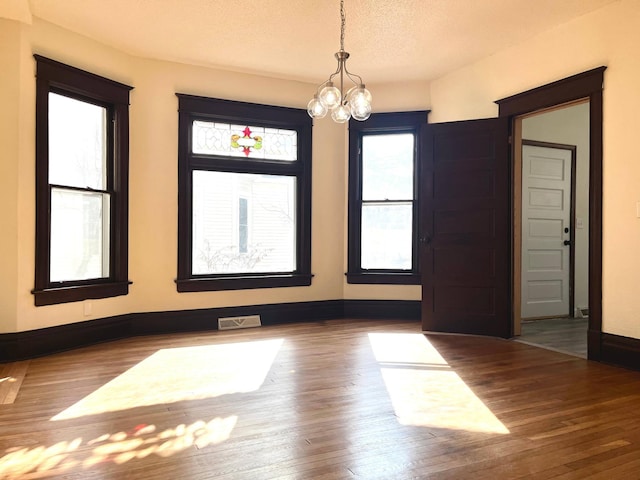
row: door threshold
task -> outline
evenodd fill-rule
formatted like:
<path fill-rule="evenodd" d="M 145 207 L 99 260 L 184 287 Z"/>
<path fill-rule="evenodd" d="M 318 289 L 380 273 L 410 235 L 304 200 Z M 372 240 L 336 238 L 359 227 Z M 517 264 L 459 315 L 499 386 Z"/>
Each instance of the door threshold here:
<path fill-rule="evenodd" d="M 582 354 L 575 352 L 561 349 L 545 345 L 524 340 L 514 337 L 512 340 L 520 343 L 535 347 L 560 353 L 587 360 L 588 359 L 586 354 Z"/>

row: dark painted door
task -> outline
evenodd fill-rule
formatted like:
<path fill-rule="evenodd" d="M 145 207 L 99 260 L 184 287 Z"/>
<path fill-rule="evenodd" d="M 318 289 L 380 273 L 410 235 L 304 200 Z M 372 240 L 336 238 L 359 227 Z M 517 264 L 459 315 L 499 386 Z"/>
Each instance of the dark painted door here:
<path fill-rule="evenodd" d="M 420 239 L 422 282 L 422 326 L 424 331 L 488 335 L 509 338 L 512 333 L 511 306 L 511 235 L 510 178 L 507 118 L 489 119 L 426 125 L 422 132 Z"/>

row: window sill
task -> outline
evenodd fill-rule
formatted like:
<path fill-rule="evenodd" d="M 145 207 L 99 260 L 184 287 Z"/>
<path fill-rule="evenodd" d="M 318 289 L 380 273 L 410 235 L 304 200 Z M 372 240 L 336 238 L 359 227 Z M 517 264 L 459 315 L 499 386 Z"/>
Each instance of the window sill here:
<path fill-rule="evenodd" d="M 181 279 L 176 280 L 177 288 L 177 292 L 193 292 L 210 291 L 233 290 L 286 287 L 303 286 L 311 286 L 312 274 L 276 274 L 272 275 L 266 274 L 267 275 L 216 277 L 212 277 Z"/>
<path fill-rule="evenodd" d="M 128 294 L 129 286 L 132 282 L 120 282 L 100 283 L 85 285 L 48 288 L 33 291 L 35 302 L 35 306 L 42 306 L 81 301 L 89 299 L 97 299 L 114 297 Z"/>
<path fill-rule="evenodd" d="M 410 285 L 421 285 L 421 274 L 400 272 L 360 272 L 356 273 L 348 272 L 346 274 L 348 284 L 387 284 Z"/>

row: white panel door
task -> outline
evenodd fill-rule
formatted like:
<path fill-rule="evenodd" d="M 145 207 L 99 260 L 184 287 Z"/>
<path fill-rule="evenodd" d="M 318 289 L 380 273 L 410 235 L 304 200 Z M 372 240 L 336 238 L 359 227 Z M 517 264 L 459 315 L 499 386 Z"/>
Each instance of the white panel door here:
<path fill-rule="evenodd" d="M 569 296 L 570 292 L 570 252 L 571 228 L 570 224 L 571 206 L 571 174 L 572 150 L 529 145 L 522 145 L 522 269 L 521 287 L 522 291 L 521 314 L 522 318 L 565 316 L 570 314 Z"/>

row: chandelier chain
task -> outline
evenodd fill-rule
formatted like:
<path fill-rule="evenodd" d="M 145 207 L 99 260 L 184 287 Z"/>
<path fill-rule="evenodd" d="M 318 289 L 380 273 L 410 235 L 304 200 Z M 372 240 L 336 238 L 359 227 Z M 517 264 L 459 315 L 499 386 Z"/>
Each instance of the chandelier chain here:
<path fill-rule="evenodd" d="M 344 43 L 345 31 L 346 19 L 344 7 L 344 0 L 341 0 L 340 4 L 341 26 L 340 48 L 341 51 L 344 51 Z"/>

